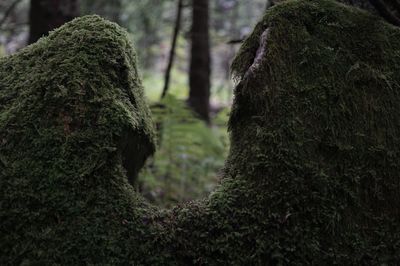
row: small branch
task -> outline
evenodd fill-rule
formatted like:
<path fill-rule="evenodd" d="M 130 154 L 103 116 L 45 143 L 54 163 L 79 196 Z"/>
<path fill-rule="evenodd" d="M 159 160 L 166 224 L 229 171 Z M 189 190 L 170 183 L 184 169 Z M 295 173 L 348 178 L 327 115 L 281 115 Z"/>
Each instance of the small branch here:
<path fill-rule="evenodd" d="M 233 39 L 228 41 L 227 44 L 238 44 L 243 43 L 245 38 L 241 39 Z"/>
<path fill-rule="evenodd" d="M 22 0 L 15 0 L 8 8 L 5 12 L 3 17 L 0 21 L 0 27 L 1 29 L 3 25 L 9 16 L 16 7 Z"/>
<path fill-rule="evenodd" d="M 369 0 L 369 1 L 379 13 L 382 17 L 390 23 L 396 26 L 400 26 L 400 19 L 398 18 L 388 10 L 387 6 L 380 0 Z"/>

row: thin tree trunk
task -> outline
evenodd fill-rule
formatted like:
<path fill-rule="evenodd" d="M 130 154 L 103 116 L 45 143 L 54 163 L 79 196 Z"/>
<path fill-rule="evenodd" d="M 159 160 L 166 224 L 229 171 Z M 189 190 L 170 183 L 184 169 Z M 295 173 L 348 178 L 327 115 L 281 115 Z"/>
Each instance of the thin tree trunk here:
<path fill-rule="evenodd" d="M 3 17 L 0 21 L 0 29 L 2 26 L 6 21 L 9 16 L 14 10 L 16 7 L 21 1 L 22 0 L 15 0 L 6 10 Z"/>
<path fill-rule="evenodd" d="M 169 59 L 167 68 L 165 74 L 165 81 L 161 97 L 161 99 L 164 98 L 168 90 L 170 81 L 170 76 L 175 56 L 175 53 L 177 40 L 181 25 L 181 21 L 183 5 L 183 0 L 179 0 L 178 2 L 176 19 L 174 29 L 171 47 L 169 55 Z"/>
<path fill-rule="evenodd" d="M 79 16 L 79 0 L 31 0 L 30 13 L 29 12 L 30 26 L 30 31 L 28 43 L 30 44 L 36 42 L 39 38 L 48 34 L 48 32 L 60 26 L 78 16 Z"/>
<path fill-rule="evenodd" d="M 188 102 L 189 105 L 199 116 L 201 118 L 207 122 L 209 122 L 209 109 L 210 87 L 210 54 L 209 31 L 209 0 L 193 0 L 193 12 L 191 36 L 191 54 L 189 78 L 190 88 Z"/>

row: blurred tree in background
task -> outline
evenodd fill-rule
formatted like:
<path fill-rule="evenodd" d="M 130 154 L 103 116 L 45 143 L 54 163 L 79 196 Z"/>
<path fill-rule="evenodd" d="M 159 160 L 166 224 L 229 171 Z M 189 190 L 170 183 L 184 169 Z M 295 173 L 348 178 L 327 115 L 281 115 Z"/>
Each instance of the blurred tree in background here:
<path fill-rule="evenodd" d="M 210 52 L 209 29 L 209 0 L 193 0 L 192 7 L 192 26 L 190 34 L 191 38 L 191 52 L 190 59 L 189 82 L 190 88 L 189 93 L 188 104 L 199 116 L 199 117 L 209 123 L 209 109 L 210 87 L 210 76 L 211 72 L 210 65 Z"/>
<path fill-rule="evenodd" d="M 80 1 L 78 0 L 31 0 L 30 4 L 29 19 L 29 23 L 30 29 L 28 43 L 30 44 L 36 42 L 40 38 L 47 35 L 49 31 L 50 31 L 79 16 L 80 12 Z"/>
<path fill-rule="evenodd" d="M 172 38 L 167 67 L 165 71 L 165 77 L 163 90 L 161 95 L 161 99 L 163 99 L 166 95 L 168 91 L 170 82 L 171 72 L 173 65 L 176 53 L 176 49 L 177 41 L 182 22 L 182 20 L 183 0 L 178 0 L 176 15 L 175 24 Z"/>
<path fill-rule="evenodd" d="M 29 12 L 30 0 L 2 0 L 0 3 L 0 55 L 12 54 L 26 45 L 28 37 L 29 27 Z"/>

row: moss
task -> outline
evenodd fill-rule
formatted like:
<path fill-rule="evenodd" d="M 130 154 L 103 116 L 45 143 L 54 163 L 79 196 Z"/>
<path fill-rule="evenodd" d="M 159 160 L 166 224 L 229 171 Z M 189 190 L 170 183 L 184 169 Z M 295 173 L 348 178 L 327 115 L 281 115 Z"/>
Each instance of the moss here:
<path fill-rule="evenodd" d="M 148 107 L 145 102 L 136 67 L 136 57 L 125 32 L 116 25 L 94 16 L 74 20 L 17 54 L 0 60 L 0 125 L 1 223 L 1 265 L 35 262 L 42 264 L 51 261 L 62 264 L 76 264 L 80 261 L 95 262 L 111 262 L 125 252 L 120 239 L 125 237 L 123 219 L 133 219 L 141 212 L 132 188 L 127 182 L 127 176 L 134 178 L 138 169 L 142 167 L 145 158 L 154 151 L 153 130 Z"/>
<path fill-rule="evenodd" d="M 132 164 L 134 173 L 153 149 L 151 122 L 137 74 L 135 56 L 124 32 L 116 26 L 97 17 L 84 17 L 71 22 L 18 54 L 0 60 L 0 221 L 0 264 L 136 264 L 149 265 L 231 264 L 235 265 L 304 264 L 326 265 L 395 264 L 400 260 L 399 136 L 400 124 L 399 66 L 400 30 L 367 13 L 326 0 L 286 1 L 270 9 L 240 50 L 233 65 L 233 72 L 236 78 L 235 98 L 229 124 L 232 145 L 220 187 L 206 199 L 181 205 L 169 210 L 160 210 L 146 204 L 129 185 L 126 170 Z"/>

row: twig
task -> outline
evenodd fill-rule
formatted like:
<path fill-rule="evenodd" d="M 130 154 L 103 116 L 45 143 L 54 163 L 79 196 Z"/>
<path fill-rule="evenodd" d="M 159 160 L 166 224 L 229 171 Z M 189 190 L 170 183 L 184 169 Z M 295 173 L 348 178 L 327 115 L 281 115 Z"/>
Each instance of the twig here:
<path fill-rule="evenodd" d="M 238 44 L 243 43 L 245 38 L 241 39 L 233 39 L 228 41 L 227 44 Z"/>

